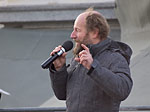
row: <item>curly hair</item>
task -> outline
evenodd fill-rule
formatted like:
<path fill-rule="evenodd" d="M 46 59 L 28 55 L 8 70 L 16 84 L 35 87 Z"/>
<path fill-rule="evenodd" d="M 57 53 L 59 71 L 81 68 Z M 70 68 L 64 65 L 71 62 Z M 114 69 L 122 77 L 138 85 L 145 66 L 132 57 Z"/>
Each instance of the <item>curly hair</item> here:
<path fill-rule="evenodd" d="M 100 39 L 106 39 L 109 33 L 110 27 L 107 21 L 101 14 L 96 11 L 95 11 L 91 8 L 88 9 L 84 12 L 89 12 L 88 16 L 86 18 L 86 24 L 87 30 L 88 32 L 93 31 L 97 28 L 99 31 L 99 35 Z"/>

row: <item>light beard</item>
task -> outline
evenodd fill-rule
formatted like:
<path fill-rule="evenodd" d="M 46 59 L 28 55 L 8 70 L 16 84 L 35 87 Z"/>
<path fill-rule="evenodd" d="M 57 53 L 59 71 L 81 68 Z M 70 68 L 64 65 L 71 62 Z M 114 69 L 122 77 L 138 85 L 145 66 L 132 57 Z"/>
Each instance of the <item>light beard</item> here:
<path fill-rule="evenodd" d="M 76 42 L 75 46 L 73 50 L 73 53 L 75 57 L 78 56 L 79 53 L 83 50 L 84 50 L 81 45 L 82 44 L 87 45 L 91 43 L 90 38 L 88 34 L 88 32 L 81 43 L 81 40 L 80 42 Z"/>
<path fill-rule="evenodd" d="M 80 43 L 76 43 L 74 49 L 73 48 L 73 53 L 75 57 L 78 56 L 78 55 L 83 49 Z"/>

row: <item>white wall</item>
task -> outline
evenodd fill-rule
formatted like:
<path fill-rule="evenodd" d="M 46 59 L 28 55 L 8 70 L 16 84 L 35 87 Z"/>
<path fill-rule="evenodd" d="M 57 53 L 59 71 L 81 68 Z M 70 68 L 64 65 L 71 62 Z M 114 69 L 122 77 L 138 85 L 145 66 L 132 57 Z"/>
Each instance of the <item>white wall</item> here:
<path fill-rule="evenodd" d="M 1 6 L 5 5 L 3 6 L 11 5 L 33 5 L 37 4 L 35 5 L 41 4 L 39 5 L 44 4 L 60 3 L 89 3 L 93 2 L 91 3 L 96 2 L 96 3 L 103 2 L 112 2 L 115 0 L 91 0 L 93 1 L 89 0 L 0 0 L 1 5 L 0 6 Z"/>

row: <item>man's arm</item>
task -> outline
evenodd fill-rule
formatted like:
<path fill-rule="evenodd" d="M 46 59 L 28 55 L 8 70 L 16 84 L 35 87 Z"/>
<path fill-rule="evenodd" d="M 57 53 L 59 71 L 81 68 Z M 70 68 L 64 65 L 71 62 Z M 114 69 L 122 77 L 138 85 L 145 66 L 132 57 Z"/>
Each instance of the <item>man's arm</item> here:
<path fill-rule="evenodd" d="M 94 65 L 94 68 L 90 68 L 92 69 L 91 71 L 89 70 L 90 73 L 87 74 L 100 86 L 98 87 L 102 87 L 105 92 L 105 93 L 112 97 L 119 99 L 117 100 L 122 100 L 126 99 L 130 92 L 133 84 L 132 80 L 130 76 L 130 70 L 127 62 L 124 58 L 124 57 L 117 53 L 115 53 L 109 58 L 113 61 L 112 62 L 109 69 L 101 66 L 101 65 L 98 60 L 94 59 L 94 60 L 91 67 Z"/>
<path fill-rule="evenodd" d="M 57 98 L 61 100 L 65 100 L 66 98 L 66 86 L 68 73 L 67 72 L 67 68 L 65 62 L 66 64 L 66 57 L 67 53 L 65 52 L 52 63 L 49 68 L 50 72 L 51 81 L 52 87 Z M 56 52 L 61 51 L 59 50 L 63 47 L 61 46 L 59 46 L 55 48 L 50 54 L 51 56 L 55 54 Z"/>
<path fill-rule="evenodd" d="M 57 71 L 55 69 L 53 63 L 50 67 L 50 76 L 51 80 L 52 88 L 56 96 L 59 100 L 66 100 L 66 90 L 67 78 L 68 74 L 66 65 L 65 65 L 60 69 Z"/>

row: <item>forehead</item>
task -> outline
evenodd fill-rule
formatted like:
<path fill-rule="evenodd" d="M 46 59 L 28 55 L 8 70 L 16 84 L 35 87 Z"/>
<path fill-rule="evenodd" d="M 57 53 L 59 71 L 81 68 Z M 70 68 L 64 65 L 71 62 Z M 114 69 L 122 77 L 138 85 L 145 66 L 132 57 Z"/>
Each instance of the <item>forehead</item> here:
<path fill-rule="evenodd" d="M 81 28 L 79 27 L 85 27 L 86 23 L 86 15 L 83 13 L 79 15 L 76 19 L 74 24 L 75 25 L 73 26 L 79 28 L 77 27 Z"/>

